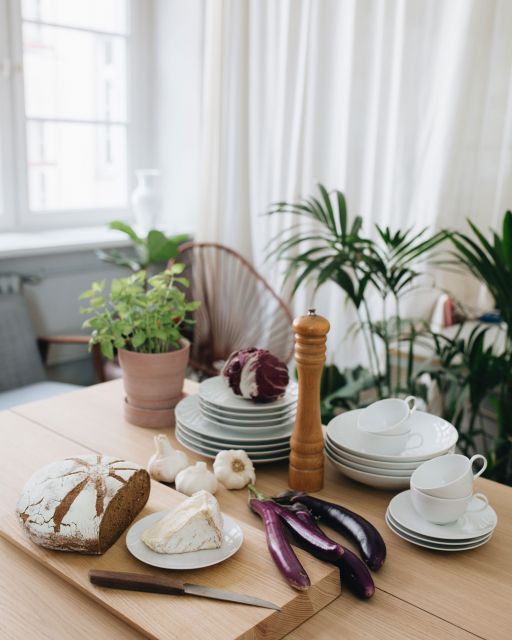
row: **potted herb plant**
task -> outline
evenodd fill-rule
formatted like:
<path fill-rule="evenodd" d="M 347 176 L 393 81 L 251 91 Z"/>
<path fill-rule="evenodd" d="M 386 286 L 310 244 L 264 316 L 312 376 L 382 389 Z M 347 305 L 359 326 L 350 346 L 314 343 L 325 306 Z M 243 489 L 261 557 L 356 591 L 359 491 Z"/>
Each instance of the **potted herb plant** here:
<path fill-rule="evenodd" d="M 199 302 L 187 301 L 184 290 L 188 285 L 187 279 L 181 276 L 185 266 L 181 264 L 174 264 L 165 271 L 146 280 L 146 273 L 141 271 L 126 278 L 113 280 L 109 292 L 105 291 L 106 281 L 92 283 L 91 289 L 81 294 L 80 299 L 88 301 L 88 306 L 81 309 L 81 313 L 91 315 L 82 325 L 92 329 L 90 345 L 99 344 L 104 357 L 112 359 L 117 351 L 123 374 L 125 393 L 125 416 L 128 421 L 140 426 L 160 428 L 172 426 L 174 419 L 174 408 L 181 396 L 189 352 L 189 342 L 181 336 L 182 327 L 191 323 L 190 314 L 198 308 Z"/>

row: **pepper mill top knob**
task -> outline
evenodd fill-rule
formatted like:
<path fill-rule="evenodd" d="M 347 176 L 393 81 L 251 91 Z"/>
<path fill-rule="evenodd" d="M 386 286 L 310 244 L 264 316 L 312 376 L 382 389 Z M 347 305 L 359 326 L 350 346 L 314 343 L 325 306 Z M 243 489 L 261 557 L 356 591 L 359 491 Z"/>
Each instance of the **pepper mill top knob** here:
<path fill-rule="evenodd" d="M 293 323 L 293 329 L 297 335 L 309 337 L 307 336 L 316 337 L 325 336 L 328 332 L 330 328 L 330 324 L 328 320 L 322 316 L 316 315 L 316 310 L 312 308 L 308 310 L 308 314 L 296 318 Z"/>

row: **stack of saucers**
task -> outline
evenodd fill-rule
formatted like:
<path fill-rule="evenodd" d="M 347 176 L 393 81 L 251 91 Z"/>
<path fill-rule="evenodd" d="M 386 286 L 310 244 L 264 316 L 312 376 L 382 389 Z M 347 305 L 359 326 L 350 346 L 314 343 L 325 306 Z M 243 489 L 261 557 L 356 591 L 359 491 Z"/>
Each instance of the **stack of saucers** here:
<path fill-rule="evenodd" d="M 415 509 L 411 499 L 411 491 L 405 491 L 392 498 L 386 513 L 386 523 L 395 534 L 413 544 L 437 551 L 463 551 L 477 548 L 490 540 L 497 524 L 497 516 L 493 508 L 488 504 L 482 509 L 479 505 L 479 497 L 474 495 L 466 512 L 454 522 L 446 524 L 434 524 L 421 517 Z"/>
<path fill-rule="evenodd" d="M 219 451 L 229 449 L 244 449 L 254 463 L 267 463 L 287 459 L 290 451 L 289 441 L 295 418 L 297 395 L 297 385 L 291 381 L 284 396 L 272 402 L 266 403 L 256 403 L 235 395 L 229 387 L 225 379 L 219 376 L 201 382 L 198 395 L 190 396 L 180 401 L 175 410 L 176 422 L 176 437 L 182 445 L 207 457 L 213 458 Z"/>
<path fill-rule="evenodd" d="M 404 489 L 409 487 L 410 478 L 414 470 L 425 461 L 453 451 L 458 438 L 458 433 L 452 425 L 441 418 L 425 412 L 415 411 L 408 419 L 410 423 L 410 441 L 413 446 L 394 454 L 386 454 L 377 448 L 369 445 L 368 440 L 358 428 L 358 416 L 362 410 L 354 410 L 342 414 L 333 419 L 327 426 L 325 444 L 326 454 L 330 461 L 345 475 L 359 482 L 381 489 Z"/>

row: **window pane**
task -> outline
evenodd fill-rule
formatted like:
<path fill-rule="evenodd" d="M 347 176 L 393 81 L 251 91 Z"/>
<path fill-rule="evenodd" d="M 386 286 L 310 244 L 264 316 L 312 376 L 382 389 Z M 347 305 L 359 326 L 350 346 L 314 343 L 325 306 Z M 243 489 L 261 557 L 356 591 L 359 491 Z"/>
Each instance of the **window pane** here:
<path fill-rule="evenodd" d="M 119 33 L 126 33 L 128 29 L 127 0 L 22 0 L 22 18 L 73 26 Z"/>
<path fill-rule="evenodd" d="M 126 160 L 126 125 L 102 125 L 32 122 L 27 124 L 27 144 L 29 187 L 29 206 L 32 211 L 109 208 L 127 207 Z"/>
<path fill-rule="evenodd" d="M 106 36 L 51 27 L 44 27 L 28 23 L 23 28 L 25 100 L 27 116 L 88 120 L 95 119 L 124 121 L 126 117 L 126 42 L 123 38 Z"/>

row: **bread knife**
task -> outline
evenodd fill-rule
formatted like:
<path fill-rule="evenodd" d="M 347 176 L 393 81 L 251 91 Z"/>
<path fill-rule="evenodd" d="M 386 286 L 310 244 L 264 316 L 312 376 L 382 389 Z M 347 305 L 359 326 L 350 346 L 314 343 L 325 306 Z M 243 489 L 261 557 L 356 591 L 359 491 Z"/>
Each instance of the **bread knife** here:
<path fill-rule="evenodd" d="M 252 596 L 234 593 L 220 589 L 206 586 L 180 582 L 168 577 L 143 574 L 102 570 L 89 570 L 89 580 L 94 585 L 111 588 L 175 595 L 191 595 L 272 609 L 280 611 L 280 607 L 271 602 Z"/>

